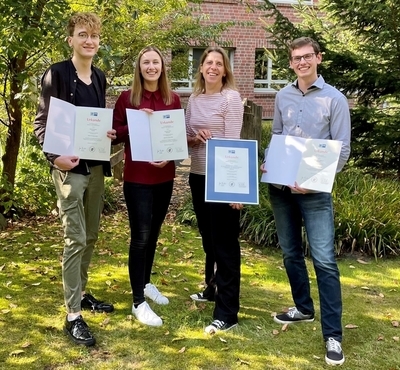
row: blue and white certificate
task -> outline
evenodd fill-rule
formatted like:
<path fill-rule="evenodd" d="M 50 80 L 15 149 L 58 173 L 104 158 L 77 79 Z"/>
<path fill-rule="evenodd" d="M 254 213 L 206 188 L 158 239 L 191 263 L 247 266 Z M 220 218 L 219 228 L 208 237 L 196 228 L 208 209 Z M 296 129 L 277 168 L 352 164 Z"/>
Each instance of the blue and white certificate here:
<path fill-rule="evenodd" d="M 259 204 L 258 179 L 258 149 L 256 140 L 211 139 L 206 141 L 206 174 L 205 201 L 212 202 L 254 204 Z"/>
<path fill-rule="evenodd" d="M 43 147 L 43 152 L 61 155 L 79 155 L 80 159 L 110 161 L 111 139 L 107 137 L 107 131 L 112 130 L 112 125 L 113 109 L 104 108 L 76 106 L 70 103 L 51 96 L 46 126 L 46 132 Z"/>
<path fill-rule="evenodd" d="M 261 182 L 284 185 L 294 186 L 296 181 L 300 187 L 314 191 L 331 193 L 342 146 L 342 141 L 321 139 L 310 139 L 286 135 L 273 135 L 266 153 L 265 169 L 268 171 L 262 175 Z"/>
<path fill-rule="evenodd" d="M 132 157 L 133 161 L 156 161 L 179 160 L 188 158 L 188 151 L 184 111 L 183 109 L 179 109 L 160 111 L 155 111 L 150 114 L 144 111 L 131 109 L 126 109 Z"/>

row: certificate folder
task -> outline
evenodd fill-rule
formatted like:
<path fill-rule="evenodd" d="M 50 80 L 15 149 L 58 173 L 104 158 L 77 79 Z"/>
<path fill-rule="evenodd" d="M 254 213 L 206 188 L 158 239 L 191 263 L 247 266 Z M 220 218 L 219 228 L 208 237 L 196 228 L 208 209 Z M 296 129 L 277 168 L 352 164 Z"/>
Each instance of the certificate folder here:
<path fill-rule="evenodd" d="M 150 114 L 144 111 L 130 109 L 126 109 L 132 157 L 132 161 L 144 161 L 148 162 L 153 161 L 179 160 L 188 158 L 188 152 L 186 132 L 184 113 L 183 109 L 156 111 Z"/>
<path fill-rule="evenodd" d="M 266 151 L 266 156 L 265 169 L 268 171 L 262 175 L 261 181 L 269 183 L 294 186 L 296 181 L 300 187 L 311 190 L 330 193 L 332 189 L 342 145 L 342 141 L 318 139 L 310 139 L 286 135 L 273 135 L 269 147 Z"/>
<path fill-rule="evenodd" d="M 113 110 L 105 108 L 89 107 L 76 106 L 63 100 L 51 97 L 50 102 L 43 148 L 43 152 L 61 155 L 75 155 L 83 159 L 109 161 L 110 159 L 111 140 L 107 136 L 107 131 L 112 130 L 112 124 Z"/>
<path fill-rule="evenodd" d="M 258 152 L 256 140 L 211 139 L 206 141 L 206 176 L 205 201 L 214 202 L 252 204 L 259 204 L 258 179 Z"/>

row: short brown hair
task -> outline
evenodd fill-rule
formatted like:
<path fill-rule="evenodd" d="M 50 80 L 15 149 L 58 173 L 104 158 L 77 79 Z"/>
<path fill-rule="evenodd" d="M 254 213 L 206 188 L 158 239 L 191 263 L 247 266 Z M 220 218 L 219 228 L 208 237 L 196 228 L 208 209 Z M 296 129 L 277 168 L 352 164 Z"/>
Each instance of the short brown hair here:
<path fill-rule="evenodd" d="M 300 48 L 307 45 L 311 45 L 313 48 L 316 55 L 318 55 L 321 51 L 320 45 L 313 39 L 309 37 L 301 37 L 292 41 L 289 45 L 289 59 L 291 59 L 293 50 Z"/>
<path fill-rule="evenodd" d="M 79 12 L 72 15 L 68 22 L 67 31 L 69 36 L 73 36 L 76 27 L 82 26 L 87 28 L 90 31 L 96 33 L 100 33 L 101 25 L 101 21 L 99 17 L 95 14 L 90 12 Z"/>

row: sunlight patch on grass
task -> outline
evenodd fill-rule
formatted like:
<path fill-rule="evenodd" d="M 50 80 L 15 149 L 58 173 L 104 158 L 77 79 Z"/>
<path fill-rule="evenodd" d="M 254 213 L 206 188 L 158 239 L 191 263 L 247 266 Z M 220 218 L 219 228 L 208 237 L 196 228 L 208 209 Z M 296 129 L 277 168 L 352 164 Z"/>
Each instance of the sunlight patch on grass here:
<path fill-rule="evenodd" d="M 315 323 L 293 325 L 286 331 L 272 320 L 271 313 L 293 305 L 290 289 L 280 251 L 276 249 L 260 249 L 248 243 L 242 243 L 242 270 L 239 326 L 231 331 L 211 336 L 203 334 L 204 327 L 212 321 L 214 303 L 193 303 L 188 295 L 201 289 L 204 276 L 204 254 L 197 230 L 182 225 L 164 224 L 156 255 L 152 282 L 171 300 L 168 306 L 159 306 L 150 301 L 150 307 L 163 318 L 164 326 L 153 329 L 139 323 L 131 314 L 132 298 L 127 266 L 129 237 L 126 214 L 122 213 L 103 218 L 101 234 L 94 253 L 87 290 L 97 297 L 113 303 L 116 309 L 112 314 L 101 314 L 84 311 L 83 315 L 97 339 L 97 345 L 91 349 L 73 345 L 62 331 L 65 314 L 63 303 L 60 258 L 62 237 L 58 220 L 36 227 L 25 226 L 14 233 L 1 233 L 3 249 L 0 258 L 2 269 L 0 276 L 0 330 L 7 333 L 7 338 L 0 338 L 0 360 L 7 369 L 20 368 L 66 370 L 152 369 L 175 370 L 242 370 L 246 368 L 254 370 L 319 370 L 325 367 L 324 357 L 325 352 L 321 329 L 318 295 L 315 273 L 310 258 L 306 259 L 316 312 Z M 341 273 L 343 304 L 343 324 L 356 324 L 358 329 L 344 329 L 344 349 L 346 357 L 346 368 L 369 370 L 392 368 L 396 370 L 399 345 L 391 338 L 398 335 L 399 329 L 392 326 L 391 321 L 400 319 L 400 309 L 398 260 L 381 260 L 377 263 L 361 264 L 352 259 L 341 258 L 338 262 Z M 23 353 L 11 357 L 10 352 L 23 349 Z"/>

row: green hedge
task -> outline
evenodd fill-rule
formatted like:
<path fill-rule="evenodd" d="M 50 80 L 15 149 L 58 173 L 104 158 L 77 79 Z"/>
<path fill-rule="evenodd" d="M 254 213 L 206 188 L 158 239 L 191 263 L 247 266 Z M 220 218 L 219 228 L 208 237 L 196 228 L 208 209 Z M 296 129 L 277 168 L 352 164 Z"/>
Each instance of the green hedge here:
<path fill-rule="evenodd" d="M 378 257 L 400 254 L 400 184 L 394 180 L 373 178 L 372 176 L 363 174 L 360 170 L 349 169 L 337 175 L 336 182 L 332 193 L 335 213 L 335 249 L 337 254 L 360 252 L 373 256 Z M 260 184 L 260 204 L 256 206 L 244 206 L 241 217 L 242 237 L 261 246 L 278 246 L 274 221 L 266 184 Z M 195 218 L 189 195 L 184 204 L 178 211 L 177 220 L 195 225 Z M 304 233 L 304 244 L 306 251 L 309 247 Z"/>
<path fill-rule="evenodd" d="M 335 215 L 335 248 L 337 255 L 348 253 L 360 252 L 378 258 L 383 256 L 400 255 L 400 183 L 394 179 L 376 178 L 358 169 L 354 168 L 350 164 L 345 167 L 345 170 L 337 175 L 332 194 L 333 198 Z M 266 184 L 260 183 L 260 204 L 256 206 L 244 206 L 241 217 L 242 237 L 261 246 L 278 246 L 274 221 Z M 190 195 L 177 214 L 177 221 L 195 224 L 195 218 L 191 203 Z M 263 131 L 262 146 L 267 147 L 271 133 L 271 122 L 264 122 Z M 308 250 L 307 238 L 304 231 L 304 248 Z"/>

